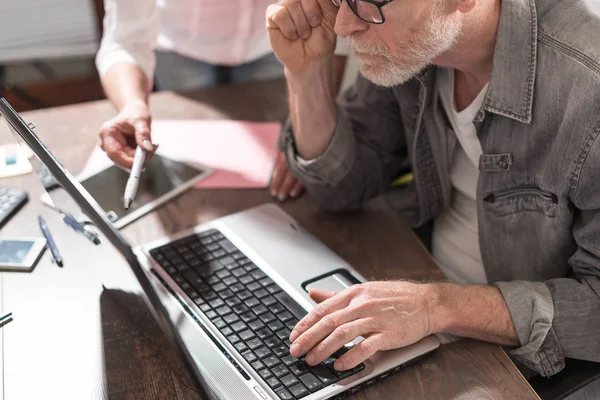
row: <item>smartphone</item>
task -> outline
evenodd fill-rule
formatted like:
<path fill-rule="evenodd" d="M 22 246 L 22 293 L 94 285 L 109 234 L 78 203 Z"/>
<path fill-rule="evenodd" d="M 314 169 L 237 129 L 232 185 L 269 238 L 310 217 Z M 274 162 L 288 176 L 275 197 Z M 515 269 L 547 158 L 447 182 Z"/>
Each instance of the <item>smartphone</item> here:
<path fill-rule="evenodd" d="M 43 253 L 46 247 L 46 241 L 44 238 L 26 237 L 6 237 L 0 239 L 0 270 L 7 271 L 17 271 L 28 272 L 32 270 Z"/>

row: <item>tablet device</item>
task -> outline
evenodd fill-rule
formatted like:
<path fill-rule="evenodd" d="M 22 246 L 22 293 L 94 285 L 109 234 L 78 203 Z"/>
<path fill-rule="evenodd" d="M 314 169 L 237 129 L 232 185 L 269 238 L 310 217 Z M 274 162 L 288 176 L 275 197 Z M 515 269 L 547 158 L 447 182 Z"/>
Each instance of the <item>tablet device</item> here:
<path fill-rule="evenodd" d="M 113 164 L 105 169 L 81 180 L 81 184 L 93 197 L 106 212 L 108 217 L 117 228 L 121 228 L 183 192 L 208 175 L 213 171 L 209 167 L 197 165 L 193 166 L 155 154 L 147 163 L 141 176 L 136 196 L 133 202 L 127 210 L 124 207 L 123 200 L 124 190 L 130 173 Z M 74 206 L 72 198 L 62 188 L 54 186 L 46 188 L 47 192 L 41 197 L 44 204 L 62 210 L 67 210 L 77 218 L 82 217 L 73 212 Z"/>
<path fill-rule="evenodd" d="M 17 271 L 28 272 L 32 270 L 42 254 L 46 246 L 46 240 L 42 238 L 8 237 L 0 238 L 0 271 Z"/>

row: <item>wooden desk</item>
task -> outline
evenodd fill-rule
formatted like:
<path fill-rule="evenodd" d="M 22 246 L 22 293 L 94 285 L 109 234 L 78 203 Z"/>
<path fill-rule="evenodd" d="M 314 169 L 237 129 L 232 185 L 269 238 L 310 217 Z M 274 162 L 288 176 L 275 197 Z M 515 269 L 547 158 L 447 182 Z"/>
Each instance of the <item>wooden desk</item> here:
<path fill-rule="evenodd" d="M 62 269 L 52 264 L 46 253 L 32 273 L 1 273 L 3 310 L 14 312 L 14 320 L 3 328 L 4 393 L 7 400 L 38 399 L 196 399 L 193 386 L 176 355 L 136 295 L 116 290 L 140 292 L 137 283 L 120 255 L 110 245 L 94 246 L 62 224 L 54 213 L 39 202 L 41 187 L 32 175 L 1 181 L 0 185 L 24 188 L 29 191 L 30 201 L 2 230 L 2 235 L 41 235 L 35 219 L 40 212 L 46 217 L 66 264 Z M 361 212 L 335 216 L 320 212 L 307 196 L 281 205 L 291 215 L 366 276 L 372 278 L 443 279 L 443 275 L 404 222 L 382 200 L 374 200 Z M 500 347 L 470 340 L 444 346 L 426 359 L 355 395 L 354 399 L 533 399 L 538 398 Z M 285 92 L 282 80 L 208 90 L 185 96 L 172 93 L 152 95 L 153 116 L 157 119 L 227 118 L 262 121 L 283 119 L 285 114 Z M 125 228 L 122 233 L 134 244 L 140 244 L 224 215 L 272 200 L 266 190 L 192 190 Z M 107 101 L 25 113 L 24 120 L 37 124 L 36 132 L 66 167 L 75 173 L 81 170 L 96 141 L 96 132 L 101 123 L 115 114 Z M 0 143 L 13 140 L 3 123 L 0 127 Z M 103 292 L 102 284 L 111 289 Z"/>

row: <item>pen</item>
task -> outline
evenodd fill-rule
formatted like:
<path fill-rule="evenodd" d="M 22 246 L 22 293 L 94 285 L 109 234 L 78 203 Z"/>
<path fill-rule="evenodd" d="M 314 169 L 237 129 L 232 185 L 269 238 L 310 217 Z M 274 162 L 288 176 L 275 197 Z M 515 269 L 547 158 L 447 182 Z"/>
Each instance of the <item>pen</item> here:
<path fill-rule="evenodd" d="M 97 234 L 92 231 L 89 227 L 83 224 L 69 214 L 59 210 L 59 213 L 63 219 L 64 222 L 74 230 L 82 234 L 96 245 L 100 244 L 100 240 Z"/>
<path fill-rule="evenodd" d="M 61 256 L 49 230 L 44 218 L 40 215 L 38 218 L 41 231 L 47 242 L 47 245 L 50 250 L 53 259 L 58 266 L 61 267 L 63 266 L 63 261 Z"/>
<path fill-rule="evenodd" d="M 124 195 L 124 208 L 128 209 L 132 202 L 135 197 L 138 187 L 139 181 L 144 164 L 146 159 L 147 153 L 142 147 L 138 146 L 136 149 L 130 175 L 127 182 Z"/>
<path fill-rule="evenodd" d="M 0 322 L 2 322 L 7 319 L 11 317 L 12 316 L 12 312 L 11 312 L 9 313 L 8 313 L 0 317 Z"/>

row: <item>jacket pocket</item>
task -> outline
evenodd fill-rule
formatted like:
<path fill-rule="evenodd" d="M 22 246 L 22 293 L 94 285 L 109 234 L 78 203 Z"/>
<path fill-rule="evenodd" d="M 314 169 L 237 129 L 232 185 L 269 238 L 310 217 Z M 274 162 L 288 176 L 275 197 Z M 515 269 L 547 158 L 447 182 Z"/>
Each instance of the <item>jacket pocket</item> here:
<path fill-rule="evenodd" d="M 536 212 L 541 213 L 549 217 L 556 217 L 559 200 L 557 195 L 549 191 L 533 186 L 522 186 L 520 187 L 510 188 L 488 193 L 484 198 L 484 208 L 497 216 L 502 216 L 515 214 L 523 212 Z"/>

